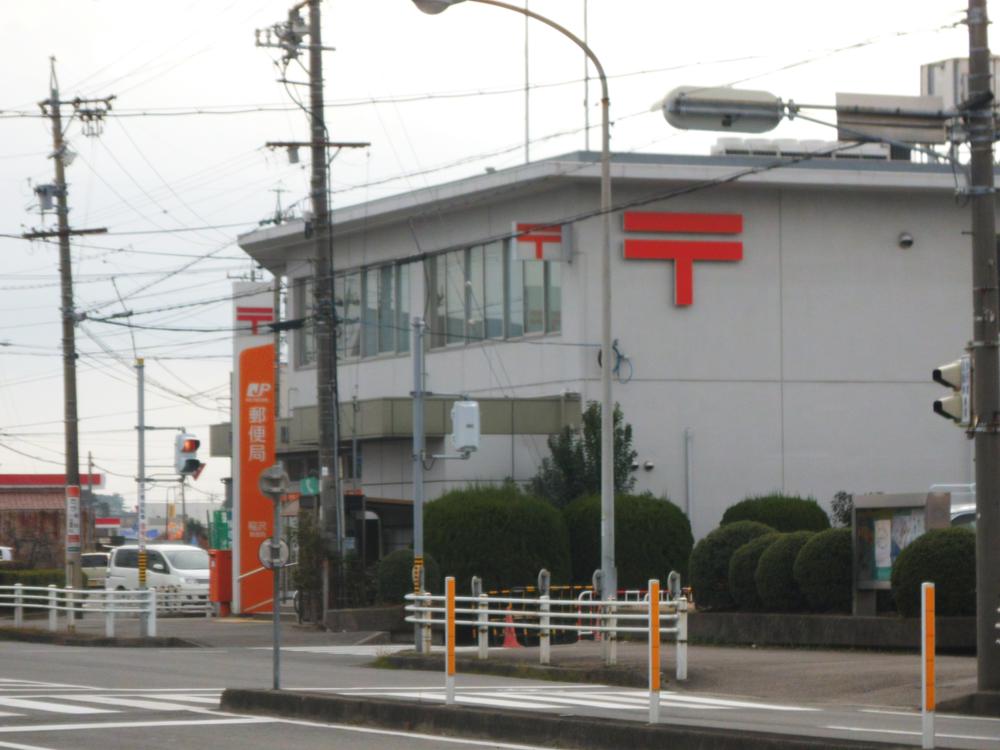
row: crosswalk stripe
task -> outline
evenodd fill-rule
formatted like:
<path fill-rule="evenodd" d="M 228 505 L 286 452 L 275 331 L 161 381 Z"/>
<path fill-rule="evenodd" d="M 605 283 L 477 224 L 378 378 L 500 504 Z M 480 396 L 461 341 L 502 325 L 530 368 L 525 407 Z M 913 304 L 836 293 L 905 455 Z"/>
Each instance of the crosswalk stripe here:
<path fill-rule="evenodd" d="M 113 710 L 96 708 L 87 706 L 80 706 L 55 703 L 34 699 L 7 697 L 0 697 L 0 706 L 55 713 L 70 714 L 84 714 L 117 713 Z"/>
<path fill-rule="evenodd" d="M 534 701 L 521 701 L 504 698 L 486 698 L 461 694 L 455 697 L 456 702 L 477 705 L 486 705 L 511 708 L 544 709 L 555 709 L 560 706 Z M 387 692 L 379 695 L 387 697 L 409 698 L 427 701 L 444 702 L 447 696 L 442 692 L 420 692 L 416 693 L 402 692 Z"/>
<path fill-rule="evenodd" d="M 198 708 L 188 705 L 158 700 L 148 700 L 134 697 L 104 696 L 71 694 L 69 695 L 54 695 L 50 697 L 55 700 L 67 700 L 113 706 L 119 708 L 132 708 L 159 711 L 173 711 L 196 710 Z"/>
<path fill-rule="evenodd" d="M 221 693 L 212 696 L 207 695 L 169 694 L 150 694 L 143 696 L 146 698 L 160 700 L 172 700 L 195 703 L 213 705 L 218 705 L 220 701 Z"/>

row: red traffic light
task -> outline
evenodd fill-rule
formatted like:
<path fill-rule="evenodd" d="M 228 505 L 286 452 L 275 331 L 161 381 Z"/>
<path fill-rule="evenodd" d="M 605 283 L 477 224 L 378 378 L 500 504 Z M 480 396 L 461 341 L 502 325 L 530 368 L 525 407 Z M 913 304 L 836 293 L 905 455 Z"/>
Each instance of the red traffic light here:
<path fill-rule="evenodd" d="M 185 453 L 196 452 L 200 445 L 200 440 L 192 438 L 187 438 L 183 440 L 181 450 Z"/>

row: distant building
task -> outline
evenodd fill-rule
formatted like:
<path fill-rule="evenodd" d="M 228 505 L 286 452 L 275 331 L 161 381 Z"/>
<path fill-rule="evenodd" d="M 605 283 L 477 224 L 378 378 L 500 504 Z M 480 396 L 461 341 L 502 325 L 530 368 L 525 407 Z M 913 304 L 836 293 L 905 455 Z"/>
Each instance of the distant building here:
<path fill-rule="evenodd" d="M 808 157 L 818 144 L 725 140 L 711 156 L 613 154 L 612 279 L 615 395 L 635 433 L 637 489 L 667 496 L 688 513 L 698 538 L 714 528 L 726 507 L 748 495 L 776 490 L 814 496 L 826 507 L 836 492 L 919 491 L 934 483 L 971 481 L 970 442 L 930 408 L 940 389 L 930 382 L 931 369 L 962 354 L 971 329 L 971 276 L 968 210 L 954 201 L 955 176 L 949 166 L 889 160 L 888 149 L 871 145 L 823 158 Z M 484 403 L 481 449 L 468 461 L 437 461 L 427 473 L 427 498 L 468 482 L 527 481 L 547 454 L 546 437 L 564 425 L 578 425 L 582 406 L 600 398 L 601 237 L 597 154 L 574 153 L 333 211 L 342 466 L 349 485 L 376 499 L 410 500 L 411 319 L 425 317 L 427 388 L 441 394 L 466 393 Z M 316 471 L 316 349 L 312 324 L 289 334 L 277 452 L 296 478 Z M 288 318 L 311 318 L 314 243 L 304 222 L 299 220 L 242 235 L 238 244 L 269 271 L 288 279 Z M 428 452 L 443 452 L 448 425 L 446 401 L 428 405 Z M 212 453 L 227 454 L 224 425 L 213 434 Z"/>
<path fill-rule="evenodd" d="M 60 474 L 0 474 L 0 545 L 13 547 L 14 563 L 19 567 L 63 569 L 65 563 L 66 515 L 65 476 Z M 93 513 L 88 508 L 81 508 L 81 541 L 83 550 L 91 549 L 95 542 Z M 94 474 L 90 479 L 94 488 L 103 487 L 103 476 Z M 88 477 L 84 476 L 80 482 L 88 487 Z"/>

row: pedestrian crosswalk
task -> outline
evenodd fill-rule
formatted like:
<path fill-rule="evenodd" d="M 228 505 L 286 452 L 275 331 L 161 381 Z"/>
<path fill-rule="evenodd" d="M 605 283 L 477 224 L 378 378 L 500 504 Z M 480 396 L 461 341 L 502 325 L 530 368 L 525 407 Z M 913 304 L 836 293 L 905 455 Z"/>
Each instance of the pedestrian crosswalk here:
<path fill-rule="evenodd" d="M 218 707 L 222 688 L 200 689 L 128 689 L 120 690 L 83 685 L 0 678 L 0 723 L 45 715 L 81 718 L 87 716 L 144 712 L 204 712 Z"/>
<path fill-rule="evenodd" d="M 457 704 L 479 706 L 536 710 L 601 709 L 605 710 L 645 712 L 649 710 L 649 693 L 643 690 L 614 688 L 603 686 L 562 685 L 549 687 L 499 688 L 466 687 L 457 689 L 455 699 Z M 690 710 L 698 712 L 740 710 L 809 712 L 816 709 L 800 706 L 766 703 L 662 691 L 660 695 L 660 707 Z M 374 697 L 427 702 L 445 702 L 446 694 L 443 688 L 396 689 L 380 688 L 360 688 L 338 691 L 342 695 Z"/>

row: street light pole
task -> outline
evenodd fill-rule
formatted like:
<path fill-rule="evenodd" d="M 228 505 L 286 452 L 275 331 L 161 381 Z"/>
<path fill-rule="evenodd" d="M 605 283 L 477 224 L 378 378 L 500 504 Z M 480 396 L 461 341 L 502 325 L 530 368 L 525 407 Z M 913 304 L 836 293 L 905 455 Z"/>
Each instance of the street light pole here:
<path fill-rule="evenodd" d="M 613 423 L 611 337 L 612 323 L 611 300 L 612 295 L 610 222 L 611 204 L 609 98 L 607 79 L 602 64 L 587 43 L 559 24 L 528 9 L 497 0 L 468 0 L 509 10 L 541 22 L 559 32 L 579 47 L 593 64 L 600 80 L 602 92 L 601 104 L 602 124 L 600 193 L 600 209 L 602 224 L 602 257 L 601 408 L 601 562 L 603 598 L 615 598 L 617 590 L 615 558 Z M 420 10 L 429 14 L 439 13 L 464 0 L 412 0 Z"/>

